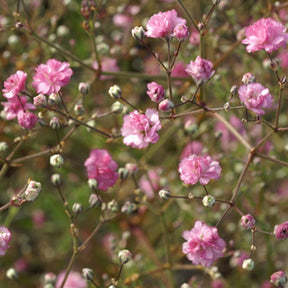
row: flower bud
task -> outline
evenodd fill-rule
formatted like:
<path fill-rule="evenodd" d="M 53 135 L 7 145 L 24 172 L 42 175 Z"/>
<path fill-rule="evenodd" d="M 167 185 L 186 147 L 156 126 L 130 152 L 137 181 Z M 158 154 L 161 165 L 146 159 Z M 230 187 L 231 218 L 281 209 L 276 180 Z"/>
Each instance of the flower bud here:
<path fill-rule="evenodd" d="M 139 41 L 143 40 L 145 33 L 145 31 L 143 27 L 141 26 L 139 27 L 138 26 L 134 27 L 131 31 L 132 37 L 137 40 Z"/>
<path fill-rule="evenodd" d="M 113 212 L 117 212 L 119 211 L 119 207 L 117 201 L 116 202 L 113 198 L 113 200 L 107 203 L 107 209 L 112 211 Z"/>
<path fill-rule="evenodd" d="M 76 116 L 80 116 L 84 115 L 85 111 L 84 106 L 81 104 L 76 104 L 74 107 L 74 111 Z"/>
<path fill-rule="evenodd" d="M 50 272 L 51 273 L 46 273 L 44 276 L 44 283 L 46 284 L 50 284 L 54 285 L 56 283 L 56 279 L 57 277 L 54 273 Z"/>
<path fill-rule="evenodd" d="M 270 282 L 276 286 L 277 287 L 281 287 L 283 288 L 287 282 L 287 277 L 283 271 L 278 271 L 274 273 L 273 273 L 270 278 Z"/>
<path fill-rule="evenodd" d="M 185 283 L 184 283 L 179 287 L 182 288 L 191 288 L 191 286 L 189 284 Z"/>
<path fill-rule="evenodd" d="M 111 107 L 111 111 L 114 113 L 121 113 L 123 110 L 123 106 L 124 106 L 121 102 L 117 101 L 113 103 Z"/>
<path fill-rule="evenodd" d="M 121 180 L 123 180 L 127 179 L 127 178 L 129 175 L 129 171 L 125 168 L 119 168 L 118 171 L 119 176 Z"/>
<path fill-rule="evenodd" d="M 246 259 L 245 259 L 242 264 L 242 268 L 248 271 L 252 271 L 253 270 L 255 265 L 254 261 L 250 258 Z"/>
<path fill-rule="evenodd" d="M 53 117 L 50 119 L 50 123 L 49 124 L 52 129 L 59 129 L 61 125 L 60 121 L 58 117 Z"/>
<path fill-rule="evenodd" d="M 117 85 L 114 85 L 110 87 L 108 93 L 112 98 L 119 99 L 122 97 L 122 92 L 121 88 Z"/>
<path fill-rule="evenodd" d="M 18 274 L 16 270 L 13 268 L 9 268 L 6 272 L 6 277 L 11 280 L 16 280 L 18 278 Z"/>
<path fill-rule="evenodd" d="M 209 207 L 209 208 L 214 206 L 215 202 L 215 198 L 211 195 L 207 195 L 203 197 L 202 202 L 205 207 Z"/>
<path fill-rule="evenodd" d="M 225 112 L 228 112 L 230 109 L 230 103 L 228 102 L 226 102 L 223 106 Z"/>
<path fill-rule="evenodd" d="M 81 214 L 83 210 L 83 208 L 81 204 L 79 203 L 74 203 L 72 206 L 72 211 L 77 215 Z"/>
<path fill-rule="evenodd" d="M 276 238 L 279 239 L 286 239 L 288 236 L 288 221 L 286 222 L 285 222 L 275 226 L 274 228 L 274 232 L 273 232 Z"/>
<path fill-rule="evenodd" d="M 55 154 L 51 156 L 50 159 L 50 165 L 55 168 L 59 168 L 63 165 L 64 161 L 63 157 L 59 154 Z"/>
<path fill-rule="evenodd" d="M 46 284 L 42 287 L 45 288 L 55 288 L 55 285 L 50 283 Z"/>
<path fill-rule="evenodd" d="M 170 191 L 163 189 L 158 192 L 160 198 L 164 200 L 167 200 L 168 199 L 170 195 Z"/>
<path fill-rule="evenodd" d="M 95 120 L 89 120 L 86 124 L 90 126 L 91 127 L 95 128 L 96 127 L 96 123 Z M 86 127 L 86 130 L 89 132 L 93 131 L 92 130 L 92 128 Z"/>
<path fill-rule="evenodd" d="M 254 227 L 255 223 L 255 219 L 254 218 L 251 214 L 248 214 L 241 217 L 241 226 L 246 229 L 252 229 L 250 228 Z"/>
<path fill-rule="evenodd" d="M 59 94 L 53 93 L 49 95 L 48 100 L 48 105 L 51 106 L 55 106 L 55 105 L 60 103 L 60 97 L 57 95 Z"/>
<path fill-rule="evenodd" d="M 47 105 L 47 98 L 44 94 L 40 94 L 36 96 L 33 99 L 33 104 L 37 107 L 42 107 Z"/>
<path fill-rule="evenodd" d="M 56 173 L 51 176 L 51 180 L 52 184 L 54 184 L 56 186 L 60 185 L 61 181 L 61 178 L 59 174 Z"/>
<path fill-rule="evenodd" d="M 136 171 L 137 173 L 138 168 L 136 163 L 127 163 L 125 166 L 125 167 L 128 171 L 130 174 L 131 175 L 133 175 Z"/>
<path fill-rule="evenodd" d="M 125 264 L 129 262 L 131 260 L 132 256 L 131 252 L 129 250 L 125 249 L 123 250 L 121 250 L 118 254 L 118 258 L 121 264 Z"/>
<path fill-rule="evenodd" d="M 135 210 L 136 212 L 136 206 L 135 204 L 130 202 L 131 201 L 126 201 L 122 207 L 121 208 L 121 212 L 124 214 L 132 214 Z"/>
<path fill-rule="evenodd" d="M 96 207 L 100 205 L 102 201 L 101 202 L 101 197 L 98 195 L 94 193 L 92 193 L 89 198 L 88 202 L 89 202 L 90 207 Z"/>
<path fill-rule="evenodd" d="M 78 86 L 78 91 L 83 95 L 84 95 L 88 94 L 89 90 L 89 84 L 84 82 L 80 82 Z"/>
<path fill-rule="evenodd" d="M 159 103 L 159 110 L 164 111 L 162 112 L 167 112 L 174 108 L 174 106 L 175 106 L 173 102 L 167 99 L 164 100 Z"/>
<path fill-rule="evenodd" d="M 251 73 L 249 72 L 245 74 L 244 74 L 242 78 L 242 83 L 246 85 L 252 83 L 254 83 L 256 81 L 256 77 Z"/>
<path fill-rule="evenodd" d="M 88 185 L 91 190 L 96 190 L 98 186 L 97 180 L 96 179 L 92 179 L 92 178 L 88 180 Z"/>
<path fill-rule="evenodd" d="M 0 142 L 0 152 L 6 152 L 7 151 L 9 147 L 7 143 L 5 142 Z"/>
<path fill-rule="evenodd" d="M 82 275 L 84 279 L 89 281 L 93 280 L 94 274 L 93 270 L 92 270 L 89 268 L 83 268 L 82 271 Z"/>
<path fill-rule="evenodd" d="M 31 202 L 35 201 L 38 197 L 42 189 L 42 186 L 40 182 L 38 182 L 31 180 L 28 185 L 24 193 L 25 199 L 30 202 Z"/>
<path fill-rule="evenodd" d="M 230 93 L 231 97 L 235 96 L 237 94 L 238 90 L 238 86 L 237 85 L 233 85 L 230 90 Z"/>

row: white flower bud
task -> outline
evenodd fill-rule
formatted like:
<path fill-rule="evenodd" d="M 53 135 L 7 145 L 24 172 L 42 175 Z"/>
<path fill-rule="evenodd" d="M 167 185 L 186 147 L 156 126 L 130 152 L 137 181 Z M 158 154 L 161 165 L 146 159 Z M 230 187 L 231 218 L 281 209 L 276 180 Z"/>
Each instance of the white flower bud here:
<path fill-rule="evenodd" d="M 108 93 L 111 97 L 117 99 L 121 98 L 122 94 L 122 90 L 121 89 L 118 85 L 114 85 L 110 87 Z"/>
<path fill-rule="evenodd" d="M 144 28 L 141 26 L 139 27 L 138 26 L 134 27 L 131 31 L 132 37 L 137 40 L 140 41 L 144 38 L 145 32 Z"/>
<path fill-rule="evenodd" d="M 6 277 L 12 280 L 16 280 L 18 278 L 18 274 L 16 270 L 13 268 L 9 268 L 6 272 Z"/>
<path fill-rule="evenodd" d="M 42 189 L 42 186 L 40 182 L 38 182 L 31 180 L 28 185 L 24 193 L 25 197 L 26 200 L 30 202 L 35 201 L 38 197 Z"/>
<path fill-rule="evenodd" d="M 121 250 L 118 254 L 118 258 L 121 264 L 125 264 L 129 262 L 131 260 L 132 256 L 131 252 L 129 250 L 125 249 L 123 250 Z"/>
<path fill-rule="evenodd" d="M 52 167 L 59 168 L 63 165 L 64 161 L 63 157 L 59 154 L 54 154 L 56 155 L 52 155 L 50 158 L 50 164 Z"/>
<path fill-rule="evenodd" d="M 250 258 L 249 259 L 245 259 L 242 264 L 242 268 L 248 271 L 252 271 L 253 270 L 255 265 L 254 261 Z"/>
<path fill-rule="evenodd" d="M 209 207 L 209 208 L 214 206 L 215 202 L 215 198 L 214 197 L 210 195 L 206 195 L 205 198 L 204 196 L 202 202 L 205 207 Z"/>

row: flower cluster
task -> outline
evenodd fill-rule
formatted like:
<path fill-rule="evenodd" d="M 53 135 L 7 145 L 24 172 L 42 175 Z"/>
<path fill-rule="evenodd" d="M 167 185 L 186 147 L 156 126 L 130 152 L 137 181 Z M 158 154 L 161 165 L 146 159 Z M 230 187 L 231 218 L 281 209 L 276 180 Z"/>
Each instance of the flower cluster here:
<path fill-rule="evenodd" d="M 186 25 L 186 20 L 182 18 L 177 16 L 177 12 L 175 9 L 165 12 L 160 12 L 152 16 L 148 21 L 146 26 L 146 30 L 147 30 L 145 34 L 147 37 L 156 38 L 175 37 L 179 39 L 186 39 L 189 35 L 188 29 Z"/>
<path fill-rule="evenodd" d="M 200 184 L 204 185 L 208 184 L 211 179 L 218 180 L 221 175 L 221 168 L 219 162 L 212 160 L 210 156 L 199 156 L 192 154 L 187 157 L 182 159 L 179 165 L 178 172 L 179 170 L 181 180 L 186 184 L 194 185 L 199 181 Z"/>
<path fill-rule="evenodd" d="M 243 44 L 247 44 L 246 50 L 249 53 L 261 50 L 264 50 L 269 53 L 273 52 L 281 47 L 285 47 L 288 40 L 288 33 L 286 33 L 286 27 L 280 23 L 270 18 L 264 18 L 259 20 L 250 26 L 245 29 L 245 34 L 246 38 L 242 42 Z"/>
<path fill-rule="evenodd" d="M 158 112 L 154 109 L 148 108 L 145 114 L 140 114 L 137 110 L 132 111 L 129 115 L 124 116 L 124 121 L 123 125 L 121 129 L 121 133 L 124 138 L 123 139 L 124 144 L 136 148 L 142 149 L 147 147 L 149 143 L 155 143 L 159 140 L 159 136 L 156 132 L 161 129 L 161 124 L 159 118 Z"/>
<path fill-rule="evenodd" d="M 182 237 L 188 242 L 184 242 L 182 248 L 184 253 L 190 261 L 192 261 L 195 265 L 199 264 L 206 267 L 210 267 L 214 261 L 223 256 L 223 251 L 226 246 L 225 242 L 218 234 L 217 227 L 210 227 L 205 223 L 200 221 L 196 221 L 193 228 L 189 231 L 183 231 Z"/>
<path fill-rule="evenodd" d="M 117 163 L 113 160 L 107 150 L 103 149 L 93 149 L 84 164 L 86 168 L 89 179 L 96 179 L 97 183 L 97 188 L 103 191 L 107 191 L 109 187 L 112 187 L 116 182 L 118 178 L 118 174 L 116 171 L 118 167 Z"/>

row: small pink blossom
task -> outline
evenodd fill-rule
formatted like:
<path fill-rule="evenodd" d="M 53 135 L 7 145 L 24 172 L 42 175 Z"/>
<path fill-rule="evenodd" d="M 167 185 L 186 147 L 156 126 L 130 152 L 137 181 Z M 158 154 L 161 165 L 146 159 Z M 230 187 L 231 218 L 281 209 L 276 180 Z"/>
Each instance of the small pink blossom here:
<path fill-rule="evenodd" d="M 140 114 L 137 110 L 132 111 L 129 115 L 124 116 L 124 121 L 123 125 L 121 129 L 121 133 L 124 138 L 123 141 L 126 145 L 136 148 L 142 149 L 147 147 L 149 143 L 155 143 L 159 140 L 159 136 L 156 132 L 161 129 L 161 124 L 159 118 L 158 112 L 154 109 L 148 108 L 145 114 Z"/>
<path fill-rule="evenodd" d="M 174 29 L 174 35 L 178 40 L 179 38 L 179 40 L 188 38 L 189 34 L 188 28 L 185 24 L 181 23 L 181 24 L 176 25 Z"/>
<path fill-rule="evenodd" d="M 87 284 L 80 273 L 73 271 L 72 270 L 69 274 L 64 286 L 62 287 L 65 288 L 86 288 L 87 286 Z M 55 288 L 60 288 L 65 276 L 66 272 L 64 271 L 58 275 Z"/>
<path fill-rule="evenodd" d="M 148 199 L 150 200 L 154 198 L 155 197 L 155 193 L 160 187 L 160 176 L 162 172 L 162 171 L 159 167 L 158 169 L 154 169 L 148 170 L 147 175 L 147 176 L 145 175 L 142 176 L 139 181 L 139 186 L 142 192 L 144 192 Z"/>
<path fill-rule="evenodd" d="M 171 108 L 172 110 L 175 106 L 173 101 L 172 103 L 172 101 L 168 99 L 165 99 L 161 101 L 158 106 L 160 111 L 165 112 L 171 111 Z"/>
<path fill-rule="evenodd" d="M 88 176 L 88 179 L 96 179 L 99 190 L 107 191 L 109 187 L 112 187 L 116 182 L 118 178 L 118 174 L 116 171 L 118 167 L 117 163 L 113 160 L 107 150 L 103 149 L 93 149 L 84 164 L 86 168 Z"/>
<path fill-rule="evenodd" d="M 195 61 L 191 61 L 187 66 L 186 72 L 193 78 L 197 85 L 202 85 L 206 82 L 214 75 L 215 71 L 211 69 L 213 69 L 213 64 L 210 60 L 203 59 L 199 56 L 198 56 Z"/>
<path fill-rule="evenodd" d="M 276 238 L 279 239 L 286 239 L 288 236 L 288 221 L 286 222 L 285 222 L 275 226 L 274 228 L 274 232 L 273 232 Z"/>
<path fill-rule="evenodd" d="M 277 287 L 283 288 L 287 282 L 287 277 L 284 271 L 280 270 L 281 271 L 274 272 L 270 277 L 270 282 L 273 284 Z"/>
<path fill-rule="evenodd" d="M 9 230 L 4 226 L 0 226 L 0 256 L 6 255 L 5 254 L 6 250 L 9 248 L 8 244 L 11 238 L 11 234 Z"/>
<path fill-rule="evenodd" d="M 6 119 L 9 120 L 16 118 L 18 113 L 24 109 L 27 110 L 35 110 L 36 108 L 33 104 L 29 103 L 27 103 L 28 98 L 25 96 L 19 96 L 21 97 L 16 96 L 18 97 L 9 98 L 7 102 L 1 102 L 1 103 L 4 107 L 4 111 L 6 115 Z"/>
<path fill-rule="evenodd" d="M 171 75 L 173 77 L 188 77 L 188 75 L 186 71 L 185 72 L 186 66 L 186 64 L 182 62 L 176 62 L 174 66 L 174 70 L 173 68 Z M 177 84 L 180 82 L 176 81 L 179 82 L 175 84 Z"/>
<path fill-rule="evenodd" d="M 20 70 L 18 70 L 15 74 L 11 75 L 4 83 L 4 89 L 2 89 L 3 95 L 8 99 L 15 98 L 25 87 L 25 83 L 27 76 L 27 74 Z"/>
<path fill-rule="evenodd" d="M 54 93 L 58 93 L 62 87 L 67 85 L 70 81 L 73 71 L 69 68 L 70 64 L 66 62 L 61 62 L 55 59 L 49 59 L 46 64 L 41 64 L 35 68 L 36 73 L 33 77 L 32 87 L 36 90 L 38 94 L 41 93 L 48 95 Z"/>
<path fill-rule="evenodd" d="M 28 129 L 32 129 L 36 124 L 38 119 L 36 115 L 35 115 L 31 112 L 27 111 L 25 112 L 21 110 L 17 115 L 17 119 L 19 124 L 20 125 L 24 128 Z"/>
<path fill-rule="evenodd" d="M 241 85 L 238 90 L 239 97 L 241 101 L 247 108 L 248 109 L 260 115 L 264 115 L 266 113 L 263 109 L 271 107 L 273 102 L 273 98 L 269 91 L 269 89 L 262 86 L 261 84 L 257 83 L 252 83 L 245 85 Z"/>
<path fill-rule="evenodd" d="M 188 37 L 188 35 L 185 35 L 189 32 L 188 31 L 183 33 L 183 31 L 186 31 L 186 20 L 182 18 L 177 16 L 177 11 L 175 9 L 165 12 L 160 12 L 156 14 L 153 15 L 148 21 L 146 26 L 146 30 L 147 30 L 145 34 L 147 37 L 156 38 L 174 37 L 184 39 L 180 37 L 186 36 L 184 38 Z M 177 33 L 179 37 L 175 36 L 175 28 Z M 178 26 L 178 25 L 182 25 L 183 26 Z"/>
<path fill-rule="evenodd" d="M 192 261 L 195 266 L 199 264 L 206 267 L 210 267 L 214 261 L 223 256 L 223 251 L 226 246 L 225 241 L 218 235 L 218 231 L 216 227 L 210 227 L 205 223 L 200 221 L 196 221 L 193 228 L 189 231 L 183 231 L 182 237 L 188 242 L 184 242 L 182 247 L 183 253 L 187 255 L 188 260 Z"/>
<path fill-rule="evenodd" d="M 247 44 L 246 50 L 249 53 L 257 51 L 264 49 L 266 52 L 270 53 L 282 47 L 286 47 L 286 44 L 288 40 L 288 34 L 284 32 L 286 32 L 286 27 L 280 23 L 270 18 L 262 18 L 250 26 L 245 29 L 245 34 L 246 38 L 242 42 L 243 44 Z"/>
<path fill-rule="evenodd" d="M 165 96 L 165 89 L 159 84 L 153 81 L 153 82 L 148 83 L 147 86 L 148 91 L 146 92 L 148 96 L 149 96 L 152 101 L 157 103 L 163 100 Z"/>
<path fill-rule="evenodd" d="M 186 184 L 195 185 L 198 181 L 202 185 L 208 184 L 211 179 L 218 180 L 221 176 L 221 168 L 219 162 L 212 160 L 210 156 L 199 156 L 192 154 L 187 157 L 182 159 L 179 165 L 178 170 L 179 171 L 181 180 Z"/>
<path fill-rule="evenodd" d="M 190 43 L 195 46 L 198 46 L 200 42 L 200 34 L 197 30 L 193 30 L 190 35 L 189 40 Z"/>
<path fill-rule="evenodd" d="M 254 227 L 255 223 L 256 223 L 254 217 L 250 214 L 246 214 L 241 217 L 241 226 L 246 229 L 250 229 Z"/>

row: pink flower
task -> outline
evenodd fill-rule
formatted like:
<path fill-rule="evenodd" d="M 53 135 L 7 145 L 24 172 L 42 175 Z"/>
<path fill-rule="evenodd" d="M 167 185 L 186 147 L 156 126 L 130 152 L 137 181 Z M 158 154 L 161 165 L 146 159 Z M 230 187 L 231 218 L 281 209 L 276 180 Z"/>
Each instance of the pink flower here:
<path fill-rule="evenodd" d="M 182 247 L 183 253 L 187 255 L 188 260 L 192 261 L 195 266 L 199 264 L 206 267 L 210 267 L 214 261 L 223 256 L 223 249 L 227 246 L 223 239 L 220 238 L 216 227 L 210 227 L 205 223 L 200 221 L 196 221 L 194 227 L 189 231 L 183 231 L 182 237 L 188 242 L 184 242 Z"/>
<path fill-rule="evenodd" d="M 48 95 L 54 93 L 58 93 L 62 87 L 68 84 L 73 73 L 73 71 L 69 68 L 70 64 L 66 62 L 61 62 L 55 59 L 49 59 L 46 64 L 41 64 L 35 68 L 36 73 L 33 78 L 32 86 L 38 93 L 42 93 Z"/>
<path fill-rule="evenodd" d="M 185 71 L 193 78 L 197 85 L 202 85 L 206 82 L 214 75 L 215 71 L 211 69 L 213 69 L 213 64 L 211 61 L 204 59 L 202 59 L 199 55 L 194 62 L 192 61 L 187 65 L 187 69 Z"/>
<path fill-rule="evenodd" d="M 274 232 L 273 232 L 276 238 L 279 239 L 286 239 L 288 236 L 288 221 L 286 222 L 285 222 L 275 226 L 274 228 Z"/>
<path fill-rule="evenodd" d="M 87 286 L 87 284 L 80 273 L 73 271 L 72 270 L 69 274 L 64 286 L 64 288 L 86 288 Z M 60 288 L 65 276 L 65 270 L 58 275 L 56 283 L 56 288 Z"/>
<path fill-rule="evenodd" d="M 147 84 L 147 90 L 148 88 L 147 94 L 150 98 L 152 101 L 157 103 L 163 100 L 165 96 L 165 90 L 161 85 L 156 83 L 157 82 L 151 82 Z"/>
<path fill-rule="evenodd" d="M 154 109 L 148 108 L 145 114 L 140 114 L 137 110 L 132 111 L 129 115 L 124 116 L 124 121 L 123 125 L 121 129 L 121 133 L 124 138 L 123 141 L 126 145 L 136 148 L 142 149 L 147 147 L 149 143 L 155 143 L 159 140 L 159 136 L 156 132 L 161 129 L 161 124 L 159 118 L 158 112 Z"/>
<path fill-rule="evenodd" d="M 209 183 L 210 179 L 218 180 L 220 178 L 222 169 L 217 161 L 213 161 L 210 156 L 198 156 L 192 153 L 190 156 L 183 159 L 181 161 L 178 168 L 180 175 L 181 180 L 185 182 L 184 183 L 192 185 L 196 184 L 199 181 L 200 184 L 205 185 Z"/>
<path fill-rule="evenodd" d="M 4 111 L 6 115 L 6 119 L 9 120 L 16 118 L 18 113 L 21 111 L 23 111 L 23 107 L 26 110 L 35 110 L 36 108 L 33 104 L 29 103 L 27 103 L 27 97 L 25 96 L 19 96 L 21 97 L 16 96 L 18 97 L 9 98 L 7 102 L 1 102 L 1 103 L 4 107 Z"/>
<path fill-rule="evenodd" d="M 9 248 L 8 244 L 11 238 L 11 234 L 9 230 L 4 226 L 0 226 L 0 256 L 6 255 L 5 254 L 6 250 Z"/>
<path fill-rule="evenodd" d="M 84 164 L 86 168 L 89 179 L 96 179 L 99 190 L 107 191 L 109 187 L 112 187 L 116 182 L 118 178 L 118 173 L 114 171 L 116 171 L 118 167 L 117 163 L 113 160 L 107 150 L 103 149 L 93 149 Z"/>
<path fill-rule="evenodd" d="M 103 57 L 101 61 L 101 67 L 102 71 L 107 72 L 117 72 L 120 70 L 117 64 L 117 60 L 112 58 L 104 57 Z M 114 76 L 106 75 L 101 75 L 100 79 L 112 79 L 113 77 Z M 97 70 L 99 69 L 98 63 L 96 62 L 95 61 L 92 65 L 93 68 Z"/>
<path fill-rule="evenodd" d="M 11 75 L 4 83 L 4 89 L 2 89 L 3 94 L 6 98 L 10 99 L 17 96 L 25 87 L 25 83 L 27 76 L 27 74 L 20 70 L 18 70 L 15 74 Z"/>
<path fill-rule="evenodd" d="M 158 168 L 159 169 L 154 169 L 148 170 L 147 175 L 148 173 L 148 180 L 146 175 L 144 175 L 140 178 L 139 182 L 139 186 L 142 192 L 144 192 L 147 197 L 149 200 L 154 198 L 155 197 L 155 193 L 160 187 L 160 182 L 159 184 L 160 179 L 160 175 L 162 171 L 162 170 Z"/>
<path fill-rule="evenodd" d="M 250 26 L 245 29 L 245 34 L 246 38 L 241 42 L 244 44 L 249 44 L 246 48 L 247 52 L 249 53 L 257 51 L 264 49 L 266 52 L 270 53 L 276 50 L 281 47 L 286 47 L 286 43 L 288 40 L 288 34 L 284 32 L 286 32 L 286 27 L 280 23 L 270 18 L 262 18 Z"/>
<path fill-rule="evenodd" d="M 124 14 L 115 14 L 113 17 L 113 23 L 117 26 L 126 28 L 130 29 L 128 28 L 130 27 L 132 23 L 132 19 L 131 16 Z"/>
<path fill-rule="evenodd" d="M 155 38 L 176 37 L 181 39 L 186 38 L 188 37 L 187 32 L 188 34 L 188 30 L 186 26 L 186 20 L 182 18 L 177 16 L 177 12 L 175 9 L 165 12 L 160 12 L 156 14 L 153 15 L 148 21 L 146 26 L 146 30 L 147 30 L 145 34 L 147 37 Z"/>
<path fill-rule="evenodd" d="M 172 110 L 175 106 L 173 101 L 172 103 L 172 101 L 168 99 L 165 99 L 161 101 L 158 106 L 159 110 L 165 112 L 171 111 L 171 108 Z"/>
<path fill-rule="evenodd" d="M 251 214 L 248 214 L 241 217 L 241 226 L 246 229 L 252 229 L 250 228 L 254 227 L 255 223 L 255 219 L 254 218 Z"/>
<path fill-rule="evenodd" d="M 281 271 L 274 272 L 270 277 L 270 282 L 274 284 L 277 287 L 284 287 L 287 282 L 287 277 L 285 273 L 286 272 L 279 270 Z"/>
<path fill-rule="evenodd" d="M 282 50 L 282 51 L 278 53 L 277 58 L 279 59 L 281 68 L 286 69 L 288 68 L 288 52 L 286 50 Z"/>
<path fill-rule="evenodd" d="M 273 98 L 269 92 L 269 89 L 262 86 L 261 84 L 257 83 L 252 83 L 245 85 L 241 85 L 238 90 L 239 97 L 241 101 L 247 108 L 248 109 L 260 115 L 264 115 L 265 113 L 266 112 L 262 109 L 269 108 L 272 106 Z"/>
<path fill-rule="evenodd" d="M 193 30 L 190 35 L 189 40 L 190 43 L 195 46 L 198 46 L 200 42 L 200 34 L 197 30 Z"/>
<path fill-rule="evenodd" d="M 187 65 L 182 62 L 176 62 L 174 66 L 174 70 L 173 68 L 171 75 L 173 77 L 187 77 L 188 75 L 185 70 Z"/>
<path fill-rule="evenodd" d="M 27 129 L 31 129 L 36 125 L 38 118 L 32 113 L 28 111 L 25 112 L 22 110 L 17 114 L 18 124 Z"/>

